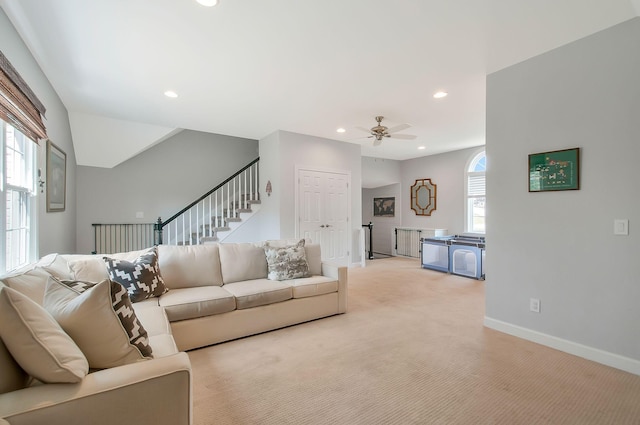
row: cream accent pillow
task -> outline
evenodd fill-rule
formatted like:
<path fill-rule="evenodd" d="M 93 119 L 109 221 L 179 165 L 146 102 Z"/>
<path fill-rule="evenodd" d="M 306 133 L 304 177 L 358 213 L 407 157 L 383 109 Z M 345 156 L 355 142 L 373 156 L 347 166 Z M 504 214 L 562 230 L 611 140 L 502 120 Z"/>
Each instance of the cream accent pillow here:
<path fill-rule="evenodd" d="M 305 244 L 305 240 L 301 239 L 297 244 L 283 247 L 273 246 L 267 241 L 263 246 L 268 266 L 268 274 L 267 278 L 270 280 L 277 280 L 279 281 L 305 277 L 309 277 L 309 267 L 306 259 Z"/>
<path fill-rule="evenodd" d="M 121 285 L 107 279 L 97 284 L 77 281 L 60 281 L 52 277 L 47 283 L 43 305 L 77 344 L 85 355 L 91 368 L 104 369 L 152 358 L 152 351 L 146 331 L 136 316 L 126 289 Z"/>
<path fill-rule="evenodd" d="M 46 310 L 26 296 L 8 287 L 2 287 L 0 291 L 0 335 L 10 353 L 16 361 L 28 374 L 45 383 L 78 383 L 87 375 L 89 367 L 87 360 L 82 352 L 74 342 L 62 329 Z"/>
<path fill-rule="evenodd" d="M 29 268 L 24 268 L 14 272 L 11 274 L 2 278 L 5 285 L 25 295 L 37 303 L 41 305 L 47 280 L 50 275 L 47 271 L 32 264 Z"/>
<path fill-rule="evenodd" d="M 90 282 L 100 282 L 109 277 L 108 272 L 103 260 L 98 257 L 90 257 L 76 260 L 70 260 L 68 264 L 73 279 Z"/>
<path fill-rule="evenodd" d="M 39 267 L 45 270 L 50 274 L 55 277 L 61 279 L 67 279 L 71 278 L 71 273 L 69 268 L 68 263 L 63 257 L 56 253 L 52 253 L 47 255 L 43 257 L 36 263 L 36 267 Z"/>
<path fill-rule="evenodd" d="M 68 267 L 71 273 L 70 278 L 76 280 L 97 283 L 109 278 L 109 273 L 101 255 L 68 255 Z M 110 258 L 132 261 L 147 252 L 148 248 L 143 250 L 131 251 L 109 254 Z"/>

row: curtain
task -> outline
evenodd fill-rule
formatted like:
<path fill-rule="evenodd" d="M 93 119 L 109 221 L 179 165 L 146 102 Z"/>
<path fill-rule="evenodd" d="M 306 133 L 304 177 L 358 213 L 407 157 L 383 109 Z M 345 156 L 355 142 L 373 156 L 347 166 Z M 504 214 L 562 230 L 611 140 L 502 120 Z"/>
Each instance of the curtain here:
<path fill-rule="evenodd" d="M 47 139 L 46 129 L 42 119 L 45 115 L 46 109 L 0 50 L 0 117 L 18 129 L 29 138 L 37 142 L 42 139 Z"/>

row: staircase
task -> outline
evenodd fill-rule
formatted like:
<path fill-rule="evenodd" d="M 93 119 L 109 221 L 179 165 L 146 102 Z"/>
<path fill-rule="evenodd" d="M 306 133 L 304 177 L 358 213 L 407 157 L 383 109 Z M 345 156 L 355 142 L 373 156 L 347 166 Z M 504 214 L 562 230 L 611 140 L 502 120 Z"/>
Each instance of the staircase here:
<path fill-rule="evenodd" d="M 180 245 L 195 245 L 199 244 L 221 242 L 255 214 L 260 209 L 258 167 L 259 157 L 220 184 L 165 221 L 159 218 L 156 225 L 157 244 Z"/>

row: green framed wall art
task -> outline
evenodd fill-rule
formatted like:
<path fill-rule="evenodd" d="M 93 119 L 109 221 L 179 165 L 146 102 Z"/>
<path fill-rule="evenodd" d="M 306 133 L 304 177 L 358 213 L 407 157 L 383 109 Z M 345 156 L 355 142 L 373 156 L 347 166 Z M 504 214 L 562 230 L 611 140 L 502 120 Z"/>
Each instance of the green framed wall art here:
<path fill-rule="evenodd" d="M 580 148 L 569 149 L 530 154 L 528 163 L 529 169 L 529 192 L 557 191 L 568 190 L 580 190 L 579 180 L 580 172 Z"/>

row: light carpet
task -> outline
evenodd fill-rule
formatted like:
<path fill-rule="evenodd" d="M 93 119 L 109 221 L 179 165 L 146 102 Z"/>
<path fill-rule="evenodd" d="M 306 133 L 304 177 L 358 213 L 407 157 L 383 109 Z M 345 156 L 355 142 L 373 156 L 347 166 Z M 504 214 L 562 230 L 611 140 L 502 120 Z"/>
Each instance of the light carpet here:
<path fill-rule="evenodd" d="M 640 424 L 640 377 L 483 327 L 484 307 L 484 282 L 423 269 L 416 260 L 395 257 L 368 261 L 367 267 L 349 269 L 349 304 L 347 313 L 189 352 L 194 372 L 194 424 L 582 424 Z"/>

